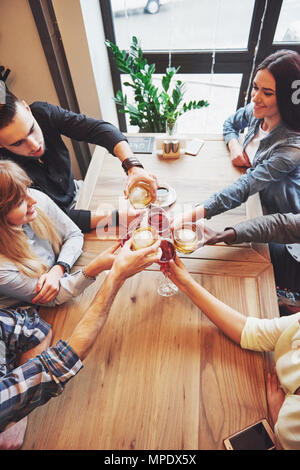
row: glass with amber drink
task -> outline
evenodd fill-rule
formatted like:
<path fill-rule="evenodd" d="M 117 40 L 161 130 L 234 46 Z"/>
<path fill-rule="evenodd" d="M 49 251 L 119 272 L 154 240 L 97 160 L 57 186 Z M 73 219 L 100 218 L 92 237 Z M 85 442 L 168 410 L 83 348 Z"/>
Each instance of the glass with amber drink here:
<path fill-rule="evenodd" d="M 182 253 L 187 254 L 193 253 L 198 247 L 199 241 L 197 227 L 195 223 L 184 222 L 181 226 L 175 228 L 173 232 L 173 237 L 175 249 Z"/>
<path fill-rule="evenodd" d="M 129 187 L 129 200 L 132 206 L 136 209 L 141 209 L 145 208 L 149 206 L 152 200 L 151 191 L 150 185 L 148 183 L 141 181 L 134 183 Z"/>
<path fill-rule="evenodd" d="M 154 244 L 158 239 L 158 235 L 155 229 L 149 226 L 142 226 L 136 229 L 135 229 L 132 235 L 132 242 L 131 246 L 133 250 L 137 250 L 145 248 Z"/>

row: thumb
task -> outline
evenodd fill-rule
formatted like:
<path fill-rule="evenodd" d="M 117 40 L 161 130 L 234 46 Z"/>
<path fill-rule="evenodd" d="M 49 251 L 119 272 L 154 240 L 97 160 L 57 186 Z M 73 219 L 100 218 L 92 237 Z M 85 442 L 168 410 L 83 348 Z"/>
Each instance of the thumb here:
<path fill-rule="evenodd" d="M 37 283 L 36 288 L 36 292 L 39 292 L 41 289 L 45 281 L 45 276 L 46 278 L 45 274 L 42 274 L 38 280 Z"/>

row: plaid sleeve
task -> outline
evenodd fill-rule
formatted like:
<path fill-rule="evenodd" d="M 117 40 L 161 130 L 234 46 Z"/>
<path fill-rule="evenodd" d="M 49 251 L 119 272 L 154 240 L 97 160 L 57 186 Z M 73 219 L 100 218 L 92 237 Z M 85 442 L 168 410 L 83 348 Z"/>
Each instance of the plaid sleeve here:
<path fill-rule="evenodd" d="M 54 346 L 49 348 L 40 355 L 30 360 L 25 364 L 16 368 L 0 379 L 0 432 L 4 431 L 6 427 L 9 423 L 18 421 L 28 414 L 34 409 L 46 403 L 51 398 L 59 395 L 64 389 L 64 387 L 68 380 L 77 374 L 82 367 L 82 363 L 76 354 L 65 341 L 61 340 Z"/>

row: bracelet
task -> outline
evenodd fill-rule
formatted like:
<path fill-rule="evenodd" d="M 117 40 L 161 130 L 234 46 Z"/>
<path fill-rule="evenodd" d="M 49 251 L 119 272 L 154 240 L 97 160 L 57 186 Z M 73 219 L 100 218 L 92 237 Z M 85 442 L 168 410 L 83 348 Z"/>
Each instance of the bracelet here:
<path fill-rule="evenodd" d="M 140 161 L 135 157 L 129 157 L 122 162 L 122 167 L 127 175 L 128 175 L 128 171 L 133 167 L 137 167 L 144 168 Z"/>

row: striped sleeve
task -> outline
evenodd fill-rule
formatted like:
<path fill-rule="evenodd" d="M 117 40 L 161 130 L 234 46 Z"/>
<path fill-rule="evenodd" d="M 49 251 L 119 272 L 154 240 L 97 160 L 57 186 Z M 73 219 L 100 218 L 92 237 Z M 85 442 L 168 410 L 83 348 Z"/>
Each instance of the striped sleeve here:
<path fill-rule="evenodd" d="M 0 379 L 0 432 L 4 431 L 7 425 L 12 422 L 16 422 L 23 418 L 36 408 L 44 404 L 52 398 L 61 394 L 67 381 L 76 375 L 83 366 L 79 358 L 69 345 L 65 341 L 61 340 L 54 346 L 49 348 L 40 355 L 32 359 L 8 373 Z"/>

